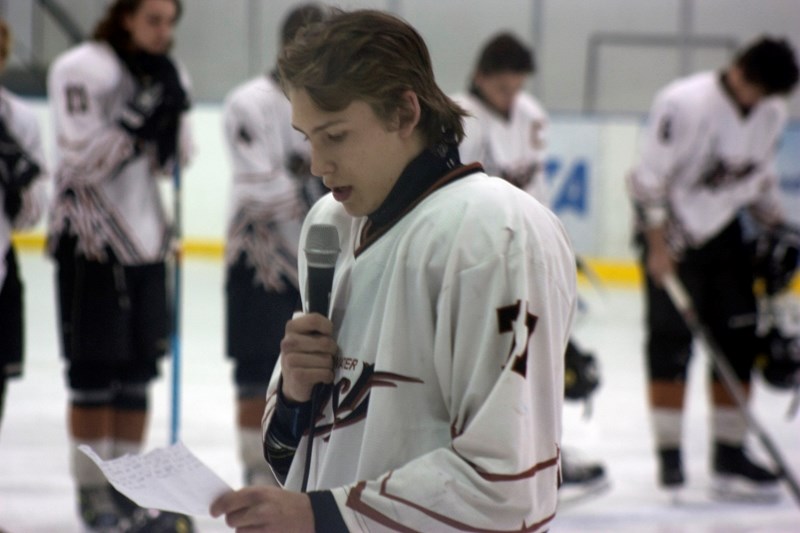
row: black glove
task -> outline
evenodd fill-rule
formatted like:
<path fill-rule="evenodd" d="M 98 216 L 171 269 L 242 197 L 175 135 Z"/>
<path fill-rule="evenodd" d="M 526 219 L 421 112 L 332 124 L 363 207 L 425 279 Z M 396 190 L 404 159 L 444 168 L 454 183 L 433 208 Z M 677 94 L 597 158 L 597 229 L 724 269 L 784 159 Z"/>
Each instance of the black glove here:
<path fill-rule="evenodd" d="M 173 62 L 165 55 L 156 55 L 140 52 L 121 57 L 139 84 L 137 93 L 126 109 L 120 122 L 123 127 L 140 139 L 155 142 L 157 150 L 159 163 L 163 164 L 177 152 L 177 140 L 180 114 L 190 108 L 190 102 L 182 85 L 178 71 Z"/>
<path fill-rule="evenodd" d="M 132 99 L 123 110 L 118 122 L 127 131 L 136 138 L 147 141 L 155 140 L 159 134 L 163 118 L 161 110 L 163 87 L 157 84 L 147 86 L 140 86 Z"/>
<path fill-rule="evenodd" d="M 146 86 L 157 84 L 162 87 L 162 109 L 178 114 L 190 108 L 190 102 L 181 82 L 179 73 L 174 63 L 165 55 L 157 55 L 140 52 L 130 56 L 125 62 L 139 83 Z"/>
<path fill-rule="evenodd" d="M 599 370 L 596 359 L 593 354 L 580 350 L 571 339 L 565 351 L 565 397 L 571 400 L 588 399 L 600 385 L 600 381 Z"/>
<path fill-rule="evenodd" d="M 30 157 L 8 130 L 4 122 L 0 119 L 0 185 L 4 190 L 4 209 L 11 221 L 16 217 L 22 207 L 22 193 L 41 172 L 39 165 Z"/>

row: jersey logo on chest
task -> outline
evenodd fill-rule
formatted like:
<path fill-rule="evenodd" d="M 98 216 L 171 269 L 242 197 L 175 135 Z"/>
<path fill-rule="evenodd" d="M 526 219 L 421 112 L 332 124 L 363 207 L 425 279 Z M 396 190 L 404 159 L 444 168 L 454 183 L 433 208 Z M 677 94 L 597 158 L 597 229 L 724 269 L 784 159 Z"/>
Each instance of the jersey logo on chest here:
<path fill-rule="evenodd" d="M 378 387 L 388 387 L 395 388 L 402 383 L 424 383 L 419 379 L 390 372 L 376 371 L 374 364 L 362 363 L 362 370 L 354 382 L 344 376 L 333 386 L 331 395 L 325 400 L 332 403 L 333 421 L 315 427 L 315 435 L 322 436 L 327 439 L 333 430 L 348 426 L 357 423 L 365 418 L 367 414 L 372 389 Z M 355 368 L 358 364 L 358 359 L 346 358 L 341 360 L 341 368 Z M 320 412 L 324 413 L 328 409 L 326 404 Z"/>

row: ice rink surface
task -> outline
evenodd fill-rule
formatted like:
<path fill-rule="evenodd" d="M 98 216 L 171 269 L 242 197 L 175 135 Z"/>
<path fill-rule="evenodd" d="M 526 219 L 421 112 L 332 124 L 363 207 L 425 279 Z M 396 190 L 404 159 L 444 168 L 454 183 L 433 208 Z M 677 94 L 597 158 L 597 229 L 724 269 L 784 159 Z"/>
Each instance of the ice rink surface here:
<path fill-rule="evenodd" d="M 679 503 L 658 489 L 655 482 L 655 464 L 646 405 L 641 344 L 642 296 L 636 289 L 607 287 L 600 290 L 585 286 L 582 291 L 589 310 L 576 323 L 575 336 L 580 346 L 595 353 L 601 365 L 602 385 L 592 404 L 591 417 L 586 420 L 583 404 L 566 404 L 563 445 L 604 462 L 612 485 L 609 491 L 593 499 L 561 509 L 551 528 L 551 532 L 710 533 L 800 533 L 800 506 L 786 489 L 780 503 L 769 505 L 721 503 L 709 498 L 708 423 L 705 370 L 706 358 L 700 351 L 693 361 L 684 438 L 684 458 L 688 483 Z M 76 515 L 73 486 L 69 474 L 66 423 L 66 389 L 58 350 L 52 264 L 37 253 L 21 253 L 21 268 L 26 286 L 27 354 L 24 379 L 9 381 L 5 416 L 0 429 L 0 529 L 10 533 L 71 533 L 80 531 Z M 233 487 L 241 487 L 234 423 L 234 400 L 230 365 L 223 356 L 223 272 L 220 260 L 190 259 L 184 265 L 182 335 L 181 440 L 203 461 Z M 786 419 L 791 395 L 770 389 L 757 380 L 752 411 L 767 430 L 796 476 L 800 474 L 800 418 Z M 169 440 L 171 363 L 166 361 L 151 397 L 153 411 L 146 449 L 165 446 Z M 195 523 L 200 533 L 229 531 L 221 520 L 198 516 Z M 769 461 L 758 442 L 748 443 L 753 455 Z"/>

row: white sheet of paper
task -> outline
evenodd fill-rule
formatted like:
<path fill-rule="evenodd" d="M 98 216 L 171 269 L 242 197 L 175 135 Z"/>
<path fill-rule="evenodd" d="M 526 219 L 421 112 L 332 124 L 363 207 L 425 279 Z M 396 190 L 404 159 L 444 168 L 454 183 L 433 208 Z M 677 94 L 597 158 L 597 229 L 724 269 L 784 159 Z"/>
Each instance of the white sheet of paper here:
<path fill-rule="evenodd" d="M 182 444 L 179 442 L 165 448 L 158 448 L 141 455 L 128 455 L 104 462 L 89 446 L 82 445 L 78 448 L 93 460 L 116 489 L 142 507 L 193 515 L 208 515 L 210 504 L 218 497 L 233 489 L 203 463 Z"/>

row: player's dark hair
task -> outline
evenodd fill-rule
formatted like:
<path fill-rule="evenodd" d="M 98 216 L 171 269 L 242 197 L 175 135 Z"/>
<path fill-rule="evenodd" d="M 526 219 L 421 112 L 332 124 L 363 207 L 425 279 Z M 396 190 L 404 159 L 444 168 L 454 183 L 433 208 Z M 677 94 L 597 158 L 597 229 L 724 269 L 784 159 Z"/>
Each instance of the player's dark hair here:
<path fill-rule="evenodd" d="M 527 74 L 534 74 L 536 66 L 533 51 L 510 33 L 504 32 L 493 36 L 484 46 L 479 56 L 476 67 L 476 73 L 487 75 L 504 72 Z"/>
<path fill-rule="evenodd" d="M 107 9 L 103 17 L 98 23 L 95 28 L 92 35 L 93 39 L 107 42 L 116 50 L 127 50 L 131 44 L 131 35 L 125 28 L 124 21 L 126 17 L 137 12 L 144 0 L 115 0 Z M 181 0 L 171 0 L 174 4 L 176 8 L 176 22 L 180 19 L 182 12 L 182 7 Z"/>
<path fill-rule="evenodd" d="M 13 42 L 12 35 L 10 28 L 6 21 L 2 18 L 0 18 L 0 70 L 5 66 L 5 62 L 8 58 L 10 54 L 12 42 Z"/>
<path fill-rule="evenodd" d="M 281 39 L 280 46 L 284 47 L 292 41 L 299 30 L 311 24 L 321 22 L 325 17 L 325 10 L 320 4 L 304 4 L 290 11 L 285 18 L 281 27 Z"/>
<path fill-rule="evenodd" d="M 303 89 L 320 109 L 330 112 L 343 110 L 357 99 L 368 103 L 379 118 L 387 123 L 394 117 L 403 114 L 402 96 L 405 91 L 412 90 L 419 100 L 421 114 L 418 126 L 428 146 L 434 146 L 452 135 L 458 143 L 464 136 L 462 118 L 467 114 L 436 85 L 428 49 L 419 33 L 406 22 L 390 14 L 372 10 L 343 11 L 334 9 L 331 16 L 322 22 L 306 27 L 279 56 L 278 67 L 285 92 L 292 88 Z"/>
<path fill-rule="evenodd" d="M 760 86 L 766 94 L 789 94 L 798 83 L 798 66 L 796 57 L 787 40 L 768 37 L 762 37 L 741 51 L 735 58 L 735 64 L 741 68 L 745 78 L 751 83 Z"/>

